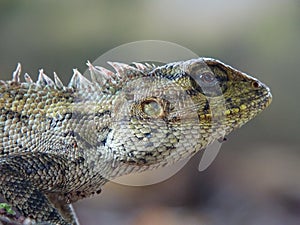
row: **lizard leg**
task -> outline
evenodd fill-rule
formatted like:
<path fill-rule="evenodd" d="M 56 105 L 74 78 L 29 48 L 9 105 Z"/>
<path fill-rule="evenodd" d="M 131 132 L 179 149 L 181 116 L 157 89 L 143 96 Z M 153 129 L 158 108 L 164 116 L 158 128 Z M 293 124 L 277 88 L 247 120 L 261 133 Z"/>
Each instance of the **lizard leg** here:
<path fill-rule="evenodd" d="M 74 223 L 78 225 L 79 223 L 74 210 L 71 204 L 67 204 L 62 197 L 62 199 L 59 198 L 58 199 L 56 194 L 47 194 L 48 199 L 53 203 L 55 207 L 63 217 L 64 218 L 70 223 Z"/>
<path fill-rule="evenodd" d="M 20 211 L 25 217 L 29 217 L 34 219 L 38 222 L 46 222 L 51 224 L 68 225 L 72 224 L 77 225 L 76 221 L 69 222 L 63 218 L 63 217 L 47 197 L 44 192 L 46 190 L 58 189 L 61 184 L 61 176 L 65 173 L 62 169 L 62 165 L 65 165 L 60 157 L 41 153 L 28 153 L 12 156 L 0 157 L 0 184 L 1 188 L 0 192 L 9 203 Z"/>

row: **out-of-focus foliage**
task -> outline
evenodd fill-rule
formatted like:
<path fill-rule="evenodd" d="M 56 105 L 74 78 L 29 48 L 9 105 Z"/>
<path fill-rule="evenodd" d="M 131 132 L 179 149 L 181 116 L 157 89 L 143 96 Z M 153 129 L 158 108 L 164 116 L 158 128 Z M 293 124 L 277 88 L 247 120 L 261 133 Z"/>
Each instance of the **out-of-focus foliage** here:
<path fill-rule="evenodd" d="M 217 58 L 258 78 L 270 86 L 274 99 L 270 107 L 247 125 L 230 136 L 228 142 L 223 145 L 222 150 L 217 159 L 209 169 L 201 173 L 196 170 L 199 159 L 195 159 L 175 177 L 161 184 L 144 188 L 122 187 L 111 184 L 105 187 L 101 196 L 93 200 L 86 200 L 77 205 L 82 224 L 149 224 L 155 217 L 155 224 L 206 224 L 210 225 L 237 224 L 300 224 L 300 184 L 299 180 L 300 160 L 299 142 L 300 108 L 299 100 L 300 92 L 299 60 L 300 56 L 300 2 L 291 0 L 282 1 L 236 0 L 197 1 L 193 0 L 180 1 L 163 0 L 141 1 L 136 0 L 118 1 L 43 0 L 35 1 L 0 0 L 0 79 L 9 79 L 17 62 L 22 62 L 23 70 L 35 77 L 39 68 L 43 67 L 48 74 L 56 71 L 65 83 L 70 79 L 72 68 L 76 67 L 84 72 L 86 60 L 93 60 L 108 50 L 121 44 L 138 40 L 153 39 L 175 42 L 190 49 L 199 55 Z M 100 219 L 90 220 L 94 216 Z"/>

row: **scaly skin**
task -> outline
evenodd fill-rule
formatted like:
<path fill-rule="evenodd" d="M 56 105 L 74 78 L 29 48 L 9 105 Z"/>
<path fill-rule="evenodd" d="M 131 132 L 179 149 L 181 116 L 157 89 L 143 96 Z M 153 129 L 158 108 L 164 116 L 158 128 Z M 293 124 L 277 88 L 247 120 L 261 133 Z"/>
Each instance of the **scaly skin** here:
<path fill-rule="evenodd" d="M 92 82 L 88 81 L 76 69 L 68 87 L 64 86 L 55 73 L 53 81 L 41 71 L 37 82 L 33 82 L 29 76 L 25 74 L 25 82 L 20 81 L 20 64 L 16 70 L 11 81 L 0 81 L 0 176 L 1 194 L 10 204 L 18 209 L 24 216 L 33 218 L 36 222 L 46 222 L 52 224 L 79 224 L 70 203 L 100 192 L 102 185 L 113 178 L 133 172 L 138 172 L 168 165 L 187 157 L 191 156 L 211 143 L 238 128 L 254 117 L 271 103 L 270 89 L 257 80 L 217 60 L 206 58 L 200 58 L 183 62 L 178 62 L 159 67 L 137 63 L 131 66 L 118 63 L 109 63 L 115 68 L 116 74 L 101 67 L 95 67 L 88 62 Z"/>

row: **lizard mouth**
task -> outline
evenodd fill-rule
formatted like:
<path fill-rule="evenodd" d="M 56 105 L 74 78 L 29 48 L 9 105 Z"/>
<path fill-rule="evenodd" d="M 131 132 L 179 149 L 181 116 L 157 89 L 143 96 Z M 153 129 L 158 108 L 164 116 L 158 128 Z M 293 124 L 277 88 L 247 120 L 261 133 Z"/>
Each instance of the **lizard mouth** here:
<path fill-rule="evenodd" d="M 266 103 L 265 104 L 265 108 L 266 108 L 271 104 L 272 100 L 272 95 L 270 92 L 267 97 Z"/>
<path fill-rule="evenodd" d="M 262 101 L 263 105 L 263 109 L 268 107 L 271 103 L 272 101 L 272 97 L 273 99 L 271 92 L 270 93 L 270 88 L 268 87 L 264 84 L 263 85 L 264 89 L 265 87 L 266 94 Z"/>
<path fill-rule="evenodd" d="M 268 98 L 267 102 L 266 107 L 270 105 L 272 101 L 272 97 L 273 98 L 271 93 L 268 87 L 268 91 L 269 95 L 268 93 Z"/>

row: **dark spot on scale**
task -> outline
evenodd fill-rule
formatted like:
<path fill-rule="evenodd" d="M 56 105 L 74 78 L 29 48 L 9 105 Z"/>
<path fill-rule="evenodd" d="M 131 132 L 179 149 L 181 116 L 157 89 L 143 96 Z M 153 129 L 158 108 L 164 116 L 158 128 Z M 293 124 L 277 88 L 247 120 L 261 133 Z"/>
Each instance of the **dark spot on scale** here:
<path fill-rule="evenodd" d="M 51 128 L 55 128 L 57 124 L 58 121 L 56 119 L 52 118 L 50 122 L 50 126 Z"/>
<path fill-rule="evenodd" d="M 147 133 L 146 132 L 145 137 L 150 138 L 152 137 L 152 134 L 151 133 Z"/>
<path fill-rule="evenodd" d="M 175 116 L 171 118 L 170 121 L 170 122 L 174 123 L 179 122 L 181 121 L 180 117 L 176 116 Z"/>
<path fill-rule="evenodd" d="M 134 155 L 133 151 L 131 151 L 126 154 L 130 157 L 134 157 Z"/>
<path fill-rule="evenodd" d="M 79 157 L 72 163 L 77 164 L 81 164 L 86 160 L 82 157 Z"/>
<path fill-rule="evenodd" d="M 22 120 L 26 121 L 30 118 L 29 117 L 25 115 L 21 115 L 20 118 Z"/>
<path fill-rule="evenodd" d="M 99 194 L 100 194 L 102 190 L 100 189 L 101 190 L 97 190 L 96 193 Z"/>
<path fill-rule="evenodd" d="M 151 152 L 147 152 L 146 151 L 145 156 L 153 156 L 153 153 Z"/>
<path fill-rule="evenodd" d="M 35 171 L 31 168 L 27 168 L 25 171 L 27 175 L 30 175 Z"/>
<path fill-rule="evenodd" d="M 172 145 L 173 146 L 167 146 L 166 149 L 168 151 L 175 150 L 176 148 L 176 147 Z"/>
<path fill-rule="evenodd" d="M 107 110 L 102 112 L 98 112 L 94 115 L 97 117 L 103 117 L 105 115 L 110 115 L 111 113 L 111 111 Z"/>
<path fill-rule="evenodd" d="M 101 140 L 100 144 L 101 143 L 104 147 L 105 146 L 107 141 L 107 136 L 105 139 Z"/>
<path fill-rule="evenodd" d="M 68 133 L 68 136 L 70 136 L 74 137 L 75 136 L 75 132 L 72 130 L 71 129 Z"/>
<path fill-rule="evenodd" d="M 232 98 L 228 98 L 225 100 L 229 103 L 232 102 Z"/>
<path fill-rule="evenodd" d="M 135 137 L 139 140 L 143 140 L 145 138 L 143 137 L 137 137 L 137 136 Z"/>
<path fill-rule="evenodd" d="M 208 100 L 206 100 L 205 105 L 203 109 L 204 111 L 208 111 L 210 108 Z"/>

